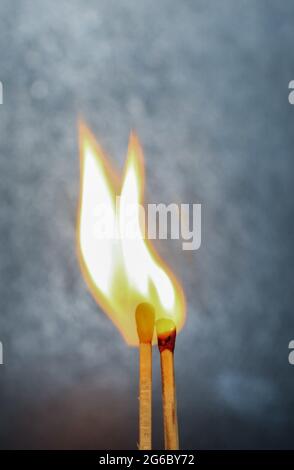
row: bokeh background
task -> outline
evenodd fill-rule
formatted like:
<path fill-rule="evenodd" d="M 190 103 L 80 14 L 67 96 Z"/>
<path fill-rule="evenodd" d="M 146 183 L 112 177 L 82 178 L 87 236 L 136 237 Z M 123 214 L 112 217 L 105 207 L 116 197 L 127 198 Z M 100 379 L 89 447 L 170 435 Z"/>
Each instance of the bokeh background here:
<path fill-rule="evenodd" d="M 294 108 L 288 102 L 288 82 L 294 78 L 294 4 L 292 0 L 184 0 L 180 1 L 95 0 L 58 0 L 2 0 L 0 6 L 0 76 L 4 89 L 4 104 L 0 105 L 0 271 L 0 336 L 4 350 L 4 365 L 0 365 L 0 446 L 4 448 L 135 449 L 137 441 L 138 391 L 138 351 L 127 347 L 107 317 L 101 312 L 89 294 L 80 273 L 75 254 L 75 226 L 79 176 L 76 122 L 81 113 L 115 163 L 122 169 L 130 128 L 136 128 L 145 149 L 148 202 L 194 202 L 203 204 L 202 249 L 193 253 L 183 252 L 178 241 L 159 243 L 158 248 L 182 282 L 188 302 L 188 322 L 178 338 L 175 357 L 181 444 L 183 449 L 293 448 L 294 422 L 294 367 L 288 364 L 288 342 L 294 338 L 293 301 L 293 188 Z M 154 348 L 154 449 L 163 447 L 159 358 Z"/>

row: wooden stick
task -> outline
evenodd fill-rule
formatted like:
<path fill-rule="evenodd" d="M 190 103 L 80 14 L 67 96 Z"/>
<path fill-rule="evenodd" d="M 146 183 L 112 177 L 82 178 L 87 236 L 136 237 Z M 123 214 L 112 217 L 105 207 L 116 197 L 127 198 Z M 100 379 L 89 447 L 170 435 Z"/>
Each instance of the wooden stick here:
<path fill-rule="evenodd" d="M 176 328 L 174 322 L 168 319 L 161 319 L 156 322 L 156 327 L 158 339 L 158 345 L 160 353 L 161 366 L 162 388 L 163 412 L 165 450 L 179 450 L 179 445 L 178 426 L 175 384 L 174 365 L 174 351 L 176 336 Z"/>
<path fill-rule="evenodd" d="M 136 316 L 137 330 L 139 338 L 139 372 L 140 370 L 139 379 L 139 442 L 138 446 L 140 450 L 150 450 L 152 447 L 152 342 L 154 327 L 155 312 L 152 306 L 147 303 L 140 303 L 136 310 Z"/>

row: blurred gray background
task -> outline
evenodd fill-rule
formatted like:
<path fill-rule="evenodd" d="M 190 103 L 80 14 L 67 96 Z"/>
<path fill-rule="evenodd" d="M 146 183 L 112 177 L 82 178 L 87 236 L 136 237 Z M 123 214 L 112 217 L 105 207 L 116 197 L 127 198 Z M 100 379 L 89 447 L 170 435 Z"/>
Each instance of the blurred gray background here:
<path fill-rule="evenodd" d="M 288 364 L 288 342 L 294 338 L 293 301 L 293 184 L 294 108 L 288 102 L 288 82 L 294 78 L 294 4 L 292 0 L 183 0 L 139 1 L 135 0 L 35 1 L 2 0 L 0 6 L 0 78 L 4 87 L 4 104 L 0 106 L 0 271 L 0 336 L 4 349 L 4 365 L 0 365 L 0 447 L 5 448 L 59 448 L 136 449 L 138 406 L 138 351 L 127 347 L 107 317 L 101 312 L 87 290 L 75 257 L 75 224 L 79 179 L 76 122 L 81 113 L 115 163 L 122 169 L 130 128 L 136 128 L 145 150 L 148 202 L 197 202 L 203 205 L 202 247 L 194 253 L 183 252 L 178 241 L 158 243 L 158 249 L 181 280 L 188 300 L 188 321 L 178 338 L 176 349 L 176 372 L 181 446 L 185 449 L 293 448 L 294 420 L 294 367 Z M 154 449 L 163 447 L 159 358 L 154 348 Z"/>

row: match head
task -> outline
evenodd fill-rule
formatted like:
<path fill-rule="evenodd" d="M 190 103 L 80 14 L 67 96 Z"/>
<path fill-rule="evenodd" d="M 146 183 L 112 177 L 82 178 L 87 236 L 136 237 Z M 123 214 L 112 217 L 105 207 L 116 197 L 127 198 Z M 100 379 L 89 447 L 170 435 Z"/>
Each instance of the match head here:
<path fill-rule="evenodd" d="M 136 318 L 137 330 L 139 338 L 140 343 L 152 343 L 153 333 L 154 329 L 155 315 L 155 310 L 151 304 L 143 302 L 145 303 L 141 303 L 137 306 L 135 314 Z"/>
<path fill-rule="evenodd" d="M 174 322 L 170 319 L 164 318 L 166 319 L 160 319 L 156 321 L 156 328 L 158 340 L 158 345 L 160 353 L 161 352 L 166 349 L 171 350 L 169 351 L 173 352 L 175 347 L 176 333 L 176 326 Z"/>

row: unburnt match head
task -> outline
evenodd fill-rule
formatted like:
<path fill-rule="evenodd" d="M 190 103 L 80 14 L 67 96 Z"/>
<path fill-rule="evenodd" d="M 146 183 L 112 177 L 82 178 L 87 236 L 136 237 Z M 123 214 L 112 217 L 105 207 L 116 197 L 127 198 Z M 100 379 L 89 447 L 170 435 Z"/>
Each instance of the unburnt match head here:
<path fill-rule="evenodd" d="M 160 353 L 161 352 L 167 349 L 173 352 L 175 347 L 176 333 L 176 326 L 174 322 L 170 319 L 161 319 L 156 321 L 156 328 L 158 340 L 158 345 Z"/>
<path fill-rule="evenodd" d="M 140 303 L 137 307 L 135 312 L 137 329 L 138 334 L 140 343 L 151 343 L 153 337 L 155 317 L 155 310 L 150 303 Z"/>

